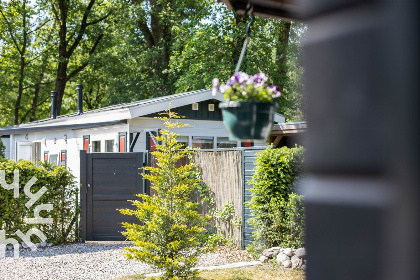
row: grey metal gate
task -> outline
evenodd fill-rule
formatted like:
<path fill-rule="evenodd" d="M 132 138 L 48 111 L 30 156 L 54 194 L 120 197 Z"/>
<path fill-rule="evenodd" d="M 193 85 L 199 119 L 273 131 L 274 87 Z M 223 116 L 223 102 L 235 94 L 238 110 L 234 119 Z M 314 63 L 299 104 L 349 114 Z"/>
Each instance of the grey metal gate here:
<path fill-rule="evenodd" d="M 104 241 L 121 240 L 125 240 L 125 236 L 120 233 L 124 230 L 121 224 L 123 222 L 139 222 L 135 217 L 120 214 L 117 209 L 134 207 L 126 200 L 137 200 L 136 194 L 145 193 L 143 181 L 139 168 L 143 167 L 146 158 L 143 153 L 87 153 L 81 150 L 80 155 L 81 164 L 80 168 L 81 191 L 80 196 L 81 210 L 80 233 L 82 240 Z"/>
<path fill-rule="evenodd" d="M 253 230 L 254 232 L 254 227 L 249 223 L 249 219 L 253 217 L 251 216 L 250 210 L 246 204 L 251 198 L 251 194 L 250 189 L 252 186 L 247 182 L 252 179 L 252 177 L 255 171 L 255 167 L 256 153 L 265 150 L 261 148 L 250 148 L 242 150 L 243 179 L 243 195 L 242 224 L 242 250 L 254 240 L 252 236 Z"/>

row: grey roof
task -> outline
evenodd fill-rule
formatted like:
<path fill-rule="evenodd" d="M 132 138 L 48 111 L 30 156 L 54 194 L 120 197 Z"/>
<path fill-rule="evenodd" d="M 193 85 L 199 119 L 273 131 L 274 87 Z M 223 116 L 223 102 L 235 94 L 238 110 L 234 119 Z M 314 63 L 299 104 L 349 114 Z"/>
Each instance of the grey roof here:
<path fill-rule="evenodd" d="M 118 104 L 94 110 L 86 111 L 80 115 L 73 113 L 59 116 L 55 119 L 50 118 L 14 126 L 7 127 L 0 130 L 0 135 L 5 135 L 17 133 L 23 133 L 55 129 L 70 128 L 72 129 L 105 125 L 109 125 L 122 122 L 136 117 L 145 116 L 168 109 L 169 102 L 173 101 L 171 108 L 175 108 L 202 101 L 214 99 L 220 101 L 224 100 L 223 96 L 219 91 L 214 97 L 211 93 L 211 89 L 204 89 L 159 97 L 127 103 Z M 285 120 L 283 116 L 279 114 L 275 114 L 275 119 L 277 123 L 281 120 Z"/>
<path fill-rule="evenodd" d="M 93 110 L 84 111 L 82 115 L 89 114 L 95 114 L 93 113 L 112 111 L 122 109 L 135 107 L 141 105 L 155 104 L 158 103 L 168 101 L 182 97 L 190 96 L 191 97 L 198 94 L 209 93 L 212 91 L 208 89 L 202 89 L 204 90 L 199 90 L 181 93 L 165 96 L 147 99 L 133 102 L 129 103 L 123 103 L 109 106 Z M 39 120 L 23 124 L 24 125 L 38 124 L 41 123 L 48 122 L 50 123 L 56 121 L 58 122 L 60 119 L 78 116 L 77 112 L 72 113 L 58 116 L 55 120 L 50 118 L 46 119 Z"/>
<path fill-rule="evenodd" d="M 210 88 L 202 90 L 192 91 L 154 98 L 104 107 L 99 109 L 85 111 L 83 114 L 79 115 L 76 112 L 59 116 L 55 119 L 48 118 L 18 125 L 6 127 L 0 130 L 0 135 L 19 133 L 27 133 L 24 131 L 41 131 L 47 129 L 67 128 L 84 127 L 88 127 L 106 125 L 114 122 L 121 123 L 121 121 L 148 114 L 162 111 L 168 108 L 168 105 L 171 100 L 176 101 L 172 106 L 174 108 L 185 105 L 210 99 L 223 100 L 223 98 L 219 92 L 217 96 L 212 96 Z M 100 116 L 100 119 L 93 119 L 94 116 Z M 121 114 L 113 115 L 118 112 Z"/>

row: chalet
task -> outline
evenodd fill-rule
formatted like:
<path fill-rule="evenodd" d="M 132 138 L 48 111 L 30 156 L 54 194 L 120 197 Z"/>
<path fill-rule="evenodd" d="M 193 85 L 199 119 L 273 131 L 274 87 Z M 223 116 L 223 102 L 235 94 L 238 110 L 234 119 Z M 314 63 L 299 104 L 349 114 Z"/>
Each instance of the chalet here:
<path fill-rule="evenodd" d="M 6 157 L 13 160 L 45 160 L 55 164 L 67 166 L 78 179 L 80 174 L 80 150 L 85 150 L 89 153 L 115 153 L 138 152 L 155 149 L 153 136 L 158 134 L 160 129 L 164 128 L 163 122 L 155 118 L 158 114 L 169 108 L 170 101 L 172 110 L 187 118 L 181 121 L 192 126 L 181 128 L 174 131 L 180 134 L 178 140 L 187 146 L 198 147 L 202 149 L 213 149 L 228 148 L 254 145 L 265 145 L 265 143 L 242 143 L 238 141 L 229 141 L 227 133 L 222 122 L 222 116 L 218 104 L 223 100 L 223 96 L 219 93 L 215 96 L 211 95 L 211 90 L 202 90 L 183 93 L 111 106 L 95 110 L 83 112 L 81 86 L 79 86 L 79 112 L 55 117 L 54 97 L 53 97 L 51 118 L 0 129 L 0 136 L 6 147 Z M 284 117 L 277 113 L 274 119 L 276 123 L 284 123 Z"/>

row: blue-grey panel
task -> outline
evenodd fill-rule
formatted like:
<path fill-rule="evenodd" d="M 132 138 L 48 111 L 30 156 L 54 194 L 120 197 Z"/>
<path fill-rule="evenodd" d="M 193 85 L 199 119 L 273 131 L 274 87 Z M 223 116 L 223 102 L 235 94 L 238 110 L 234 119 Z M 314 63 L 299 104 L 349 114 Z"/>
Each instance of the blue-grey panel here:
<path fill-rule="evenodd" d="M 249 182 L 252 178 L 255 171 L 255 162 L 257 157 L 256 154 L 264 149 L 249 149 L 243 151 L 243 160 L 244 174 L 243 181 L 244 179 L 243 186 L 243 199 L 244 203 L 243 210 L 243 236 L 242 245 L 243 249 L 253 241 L 252 234 L 254 230 L 253 226 L 249 224 L 248 220 L 253 217 L 251 214 L 250 209 L 246 206 L 246 202 L 250 200 L 252 196 L 250 190 L 253 186 Z"/>

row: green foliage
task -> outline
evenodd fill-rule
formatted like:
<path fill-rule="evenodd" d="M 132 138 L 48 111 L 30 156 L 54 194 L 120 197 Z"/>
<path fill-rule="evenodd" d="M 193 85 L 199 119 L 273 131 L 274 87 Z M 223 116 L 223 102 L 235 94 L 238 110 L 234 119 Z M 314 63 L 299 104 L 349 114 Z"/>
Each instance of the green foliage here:
<path fill-rule="evenodd" d="M 250 183 L 254 186 L 251 188 L 252 198 L 248 203 L 251 213 L 255 217 L 250 219 L 250 223 L 255 227 L 254 236 L 255 243 L 254 247 L 259 248 L 290 244 L 303 244 L 303 239 L 304 235 L 303 230 L 304 222 L 303 205 L 301 201 L 301 197 L 293 193 L 293 183 L 301 176 L 303 169 L 303 147 L 288 148 L 284 147 L 277 149 L 270 147 L 259 153 L 258 153 L 255 172 Z M 298 225 L 302 228 L 292 228 Z"/>
<path fill-rule="evenodd" d="M 151 197 L 142 193 L 137 196 L 142 200 L 132 201 L 137 210 L 123 209 L 119 211 L 124 214 L 137 216 L 141 224 L 123 223 L 126 231 L 122 233 L 138 247 L 134 248 L 124 248 L 129 252 L 125 255 L 129 258 L 140 260 L 165 271 L 161 279 L 195 279 L 196 272 L 189 270 L 197 264 L 198 257 L 205 249 L 202 245 L 206 235 L 204 227 L 208 224 L 209 216 L 202 217 L 198 212 L 199 204 L 191 199 L 192 193 L 200 183 L 195 173 L 196 164 L 191 163 L 178 167 L 174 166 L 179 160 L 192 154 L 191 150 L 181 150 L 182 144 L 177 141 L 178 134 L 174 133 L 173 129 L 185 126 L 178 121 L 172 122 L 179 117 L 176 113 L 166 110 L 167 117 L 158 118 L 164 121 L 167 129 L 161 131 L 161 135 L 156 137 L 157 141 L 162 141 L 162 145 L 156 145 L 157 151 L 152 153 L 157 159 L 157 167 L 144 167 L 150 173 L 142 174 L 144 178 L 150 180 L 157 194 Z"/>
<path fill-rule="evenodd" d="M 76 84 L 84 84 L 84 109 L 94 109 L 109 105 L 135 101 L 180 92 L 209 88 L 214 77 L 226 79 L 233 74 L 245 36 L 245 29 L 249 20 L 227 9 L 225 5 L 208 0 L 171 1 L 95 1 L 90 12 L 83 1 L 77 0 L 68 5 L 58 5 L 58 2 L 44 0 L 26 1 L 3 1 L 1 6 L 4 16 L 0 15 L 0 38 L 3 42 L 0 51 L 0 100 L 0 127 L 50 117 L 50 91 L 54 89 L 60 62 L 68 62 L 65 73 L 66 79 L 65 87 L 60 113 L 70 113 L 77 110 Z M 285 115 L 287 121 L 303 121 L 302 75 L 303 77 L 301 38 L 305 36 L 306 28 L 303 24 L 292 22 L 288 46 L 284 46 L 280 39 L 285 22 L 257 17 L 252 29 L 251 37 L 241 71 L 253 74 L 264 71 L 270 78 L 270 83 L 279 86 L 284 96 L 279 102 L 279 112 Z M 86 13 L 88 26 L 81 29 L 82 19 Z M 57 6 L 63 6 L 66 17 L 62 19 Z M 60 34 L 60 27 L 63 23 L 66 27 L 66 34 Z M 287 49 L 286 61 L 283 63 L 283 49 Z M 77 41 L 75 48 L 69 48 Z M 62 45 L 68 46 L 66 52 Z M 26 26 L 22 23 L 26 17 Z M 60 38 L 65 40 L 60 45 Z"/>
<path fill-rule="evenodd" d="M 55 244 L 75 241 L 78 237 L 75 229 L 79 213 L 79 207 L 76 203 L 78 194 L 78 188 L 76 188 L 73 175 L 65 168 L 61 166 L 54 166 L 46 162 L 39 162 L 37 165 L 30 161 L 22 161 L 16 162 L 9 160 L 0 163 L 0 171 L 4 171 L 6 183 L 11 184 L 14 180 L 14 170 L 19 170 L 19 197 L 15 199 L 13 190 L 7 190 L 0 186 L 0 203 L 1 207 L 0 216 L 0 229 L 5 230 L 8 236 L 20 241 L 18 236 L 14 235 L 17 230 L 21 230 L 24 233 L 35 226 L 44 233 L 48 241 Z M 24 218 L 34 218 L 34 213 L 35 207 L 43 204 L 52 204 L 54 209 L 46 211 L 44 210 L 40 212 L 40 217 L 53 219 L 53 224 L 27 224 Z M 29 209 L 24 205 L 29 201 L 29 197 L 25 195 L 24 187 L 33 176 L 37 179 L 29 191 L 36 193 L 44 186 L 47 190 Z M 39 242 L 38 238 L 34 236 L 34 241 Z"/>
<path fill-rule="evenodd" d="M 226 245 L 230 245 L 234 246 L 235 242 L 234 238 L 233 233 L 235 227 L 241 227 L 242 219 L 236 215 L 233 202 L 228 200 L 220 209 L 214 209 L 213 214 L 214 219 L 215 217 L 215 226 L 216 232 L 210 241 L 211 242 L 216 240 L 220 245 L 218 246 Z"/>
<path fill-rule="evenodd" d="M 4 155 L 5 151 L 5 147 L 0 137 L 0 159 L 6 158 L 5 157 L 5 153 Z"/>
<path fill-rule="evenodd" d="M 304 245 L 305 235 L 305 211 L 303 201 L 303 196 L 293 193 L 291 193 L 287 202 L 284 208 L 285 210 L 285 220 L 283 225 L 283 229 L 282 236 L 283 236 L 282 245 L 285 247 L 299 248 Z"/>

